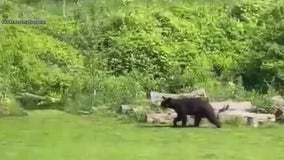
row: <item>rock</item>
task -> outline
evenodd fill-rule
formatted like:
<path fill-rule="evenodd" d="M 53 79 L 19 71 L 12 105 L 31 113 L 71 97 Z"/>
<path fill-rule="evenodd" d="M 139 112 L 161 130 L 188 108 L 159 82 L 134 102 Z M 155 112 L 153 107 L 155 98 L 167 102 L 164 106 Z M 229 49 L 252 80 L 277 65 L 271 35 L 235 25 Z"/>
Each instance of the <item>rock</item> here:
<path fill-rule="evenodd" d="M 275 122 L 275 115 L 271 114 L 260 114 L 247 112 L 241 111 L 227 111 L 219 114 L 219 117 L 221 122 L 225 122 L 232 119 L 236 118 L 240 118 L 241 121 L 242 119 L 242 123 L 245 124 L 256 127 L 260 124 L 262 124 L 268 122 Z"/>
<path fill-rule="evenodd" d="M 119 113 L 122 114 L 127 114 L 132 108 L 128 105 L 121 105 L 119 109 Z"/>
<path fill-rule="evenodd" d="M 272 114 L 259 114 L 247 112 L 240 110 L 231 110 L 229 111 L 221 112 L 219 115 L 219 120 L 223 123 L 238 118 L 240 119 L 242 124 L 247 124 L 247 125 L 256 127 L 260 124 L 262 124 L 268 122 L 274 122 L 276 117 Z M 177 115 L 173 110 L 168 110 L 167 112 L 161 113 L 149 113 L 146 115 L 147 119 L 147 123 L 156 124 L 171 124 L 173 120 Z M 194 122 L 194 116 L 187 116 L 188 118 L 188 124 L 193 124 Z M 201 125 L 209 123 L 207 119 L 203 117 L 201 124 Z"/>
<path fill-rule="evenodd" d="M 151 103 L 156 105 L 160 105 L 160 103 L 162 100 L 162 96 L 174 98 L 187 97 L 200 97 L 207 98 L 206 94 L 205 89 L 198 89 L 200 90 L 196 90 L 189 93 L 175 94 L 164 93 L 152 91 L 150 93 L 150 101 Z"/>
<path fill-rule="evenodd" d="M 218 113 L 220 109 L 222 109 L 227 106 L 228 106 L 228 109 L 224 112 L 234 111 L 238 111 L 243 113 L 247 113 L 251 111 L 254 111 L 255 109 L 255 107 L 249 102 L 238 102 L 228 101 L 225 101 L 221 102 L 208 102 L 211 104 L 215 111 L 216 116 L 217 114 Z M 175 114 L 174 110 L 169 109 L 171 110 L 169 111 Z"/>
<path fill-rule="evenodd" d="M 120 114 L 128 114 L 134 112 L 134 113 L 141 112 L 146 112 L 146 111 L 145 107 L 141 106 L 127 105 L 121 105 L 119 111 Z"/>
<path fill-rule="evenodd" d="M 147 108 L 142 106 L 128 105 L 121 105 L 119 110 L 120 114 L 128 115 L 126 116 L 129 117 L 136 118 L 134 119 L 138 122 L 147 122 Z"/>
<path fill-rule="evenodd" d="M 275 110 L 274 114 L 276 118 L 276 121 L 279 122 L 283 123 L 284 121 L 284 114 L 283 116 L 284 110 L 284 99 L 280 96 L 275 96 L 271 98 L 273 104 L 272 104 L 275 109 L 276 107 L 276 112 Z"/>
<path fill-rule="evenodd" d="M 94 112 L 98 110 L 98 107 L 91 107 L 91 112 Z"/>
<path fill-rule="evenodd" d="M 154 114 L 147 114 L 147 122 L 151 124 L 167 124 L 171 123 L 171 122 L 174 117 L 173 115 L 169 115 L 166 113 L 158 114 L 152 113 Z"/>
<path fill-rule="evenodd" d="M 276 118 L 276 120 L 277 122 L 284 123 L 284 117 L 283 112 L 284 114 L 284 109 L 282 108 L 277 108 L 274 114 Z"/>
<path fill-rule="evenodd" d="M 256 107 L 252 105 L 252 103 L 248 101 L 240 102 L 235 102 L 231 100 L 216 102 L 210 102 L 215 111 L 216 115 L 218 114 L 221 123 L 237 118 L 241 119 L 241 123 L 246 124 L 250 126 L 256 127 L 261 124 L 268 122 L 273 122 L 276 120 L 275 115 L 269 114 L 263 114 L 253 113 L 256 111 Z M 167 97 L 176 98 L 186 97 L 191 98 L 201 97 L 202 98 L 208 98 L 204 89 L 200 89 L 194 91 L 190 93 L 176 94 L 163 93 L 151 91 L 149 95 L 150 99 L 150 103 L 159 106 L 163 96 Z M 147 113 L 147 115 L 145 111 L 146 117 L 146 122 L 154 124 L 171 124 L 174 118 L 177 116 L 174 110 L 169 109 L 160 113 Z M 284 100 L 280 96 L 272 98 L 276 106 L 284 106 Z M 128 105 L 121 105 L 121 113 L 126 113 L 131 110 L 134 111 L 132 107 Z M 194 124 L 194 116 L 188 116 L 188 124 Z M 201 125 L 205 123 L 209 123 L 207 119 L 203 118 Z M 218 112 L 224 108 L 228 108 L 219 114 Z M 277 113 L 283 115 L 283 109 L 281 113 L 280 111 Z"/>
<path fill-rule="evenodd" d="M 284 108 L 284 99 L 280 96 L 275 96 L 271 98 L 272 102 L 274 107 L 279 108 Z"/>
<path fill-rule="evenodd" d="M 255 121 L 259 124 L 257 125 L 262 125 L 269 122 L 275 122 L 276 120 L 275 116 L 272 114 L 255 114 L 254 118 L 257 119 Z"/>
<path fill-rule="evenodd" d="M 252 117 L 247 117 L 247 121 L 246 125 L 250 126 L 257 127 L 259 126 L 258 122 Z"/>
<path fill-rule="evenodd" d="M 80 114 L 85 115 L 90 115 L 92 113 L 89 111 L 85 111 L 81 110 L 77 112 Z"/>
<path fill-rule="evenodd" d="M 218 115 L 219 116 L 219 120 L 223 123 L 227 121 L 236 118 L 240 118 L 244 124 L 247 122 L 247 117 L 252 117 L 252 118 L 251 122 L 257 121 L 254 115 L 253 118 L 252 115 L 254 113 L 250 113 L 250 112 L 255 110 L 256 106 L 255 108 L 251 103 L 247 101 L 243 102 L 236 102 L 229 100 L 225 101 L 219 102 L 208 102 L 211 104 L 215 111 L 216 115 L 217 115 L 219 111 L 225 108 L 227 109 Z M 158 114 L 157 113 L 153 114 L 147 114 L 147 122 L 150 123 L 172 123 L 173 119 L 177 116 L 174 110 L 170 109 L 168 109 L 166 113 L 162 113 Z M 156 93 L 151 93 L 152 102 L 157 104 L 162 98 L 162 96 L 175 97 L 175 98 L 180 97 L 185 95 L 167 94 L 160 93 L 154 92 Z M 194 95 L 202 96 L 202 95 L 206 96 L 205 91 L 201 90 L 197 92 L 195 90 Z M 188 116 L 188 123 L 189 123 L 193 124 L 194 120 L 194 116 Z M 205 118 L 204 117 L 201 124 L 208 123 L 209 123 L 207 119 Z M 186 96 L 191 97 L 195 97 L 191 95 L 193 93 L 191 93 L 186 95 Z M 205 94 L 195 94 L 197 93 L 201 93 L 203 92 Z"/>
<path fill-rule="evenodd" d="M 9 98 L 4 98 L 0 103 L 0 117 L 11 116 L 27 116 L 29 115 L 28 112 L 27 112 L 22 108 L 17 105 L 14 100 L 13 100 Z"/>
<path fill-rule="evenodd" d="M 173 120 L 177 115 L 175 112 L 173 112 L 169 111 L 171 112 L 161 113 L 150 113 L 146 115 L 147 119 L 147 123 L 154 124 L 172 124 Z M 193 124 L 194 121 L 193 116 L 187 116 L 188 119 L 187 123 L 189 124 Z M 178 122 L 178 124 L 180 123 L 182 122 Z"/>
<path fill-rule="evenodd" d="M 10 115 L 10 113 L 9 108 L 8 108 L 5 106 L 0 105 L 0 116 L 5 116 Z"/>

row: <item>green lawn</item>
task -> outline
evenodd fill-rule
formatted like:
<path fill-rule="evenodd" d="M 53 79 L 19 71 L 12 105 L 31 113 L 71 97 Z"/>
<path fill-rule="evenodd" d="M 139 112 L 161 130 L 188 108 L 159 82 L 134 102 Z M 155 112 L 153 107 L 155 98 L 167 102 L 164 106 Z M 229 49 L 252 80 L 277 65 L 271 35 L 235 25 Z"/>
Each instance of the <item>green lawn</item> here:
<path fill-rule="evenodd" d="M 210 160 L 284 160 L 284 127 L 266 128 L 231 128 L 225 127 L 221 129 L 209 128 L 181 128 L 159 127 L 145 127 L 135 124 L 125 124 L 117 122 L 112 118 L 102 118 L 101 116 L 81 117 L 53 111 L 37 111 L 27 117 L 18 118 L 14 117 L 0 118 L 0 160 L 179 160 L 184 159 L 201 160 L 205 159 Z"/>

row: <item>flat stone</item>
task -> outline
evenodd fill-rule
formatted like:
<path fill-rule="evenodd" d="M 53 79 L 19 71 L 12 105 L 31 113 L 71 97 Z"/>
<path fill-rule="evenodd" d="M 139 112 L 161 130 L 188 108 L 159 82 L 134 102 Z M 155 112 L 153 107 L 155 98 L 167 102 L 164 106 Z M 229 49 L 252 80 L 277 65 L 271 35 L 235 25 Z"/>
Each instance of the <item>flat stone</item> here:
<path fill-rule="evenodd" d="M 260 114 L 247 112 L 239 111 L 227 111 L 219 114 L 220 121 L 223 122 L 227 121 L 234 118 L 240 118 L 241 121 L 242 119 L 242 123 L 252 126 L 259 126 L 255 124 L 262 124 L 268 122 L 275 122 L 275 116 L 272 114 Z"/>
<path fill-rule="evenodd" d="M 236 110 L 232 110 L 230 111 L 226 111 L 219 114 L 219 120 L 223 123 L 229 120 L 235 119 L 236 118 L 240 118 L 242 124 L 245 124 L 256 127 L 258 124 L 262 124 L 268 122 L 275 122 L 275 116 L 272 114 L 259 114 L 241 111 Z M 155 113 L 147 114 L 147 121 L 148 123 L 157 124 L 171 124 L 173 120 L 177 115 L 174 111 L 170 110 L 168 112 L 162 113 Z M 188 124 L 193 124 L 194 122 L 194 116 L 187 116 L 188 118 Z M 202 124 L 207 123 L 209 123 L 207 119 L 205 118 L 202 119 Z"/>

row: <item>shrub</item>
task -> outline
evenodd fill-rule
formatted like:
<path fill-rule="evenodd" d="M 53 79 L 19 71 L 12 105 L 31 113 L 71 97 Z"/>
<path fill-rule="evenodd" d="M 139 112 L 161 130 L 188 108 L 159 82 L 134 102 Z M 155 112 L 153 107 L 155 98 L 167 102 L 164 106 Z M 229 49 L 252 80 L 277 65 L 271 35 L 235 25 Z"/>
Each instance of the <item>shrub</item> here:
<path fill-rule="evenodd" d="M 145 99 L 145 94 L 141 85 L 136 81 L 134 79 L 121 76 L 119 77 L 109 76 L 101 78 L 97 81 L 94 88 L 95 88 L 96 92 L 95 101 L 94 99 L 95 106 L 102 106 L 102 105 L 111 107 L 114 110 L 118 110 L 118 106 L 119 108 L 121 104 L 128 104 L 140 99 Z"/>
<path fill-rule="evenodd" d="M 269 106 L 269 96 L 283 90 L 284 82 L 283 31 L 284 5 L 282 1 L 275 0 L 263 1 L 264 0 L 223 3 L 210 2 L 201 4 L 196 1 L 185 2 L 177 1 L 111 1 L 83 1 L 82 5 L 75 8 L 67 7 L 74 9 L 72 19 L 65 19 L 48 12 L 56 12 L 48 7 L 45 11 L 14 3 L 1 3 L 0 11 L 4 18 L 34 18 L 46 20 L 48 24 L 29 27 L 16 25 L 9 25 L 1 26 L 0 48 L 1 56 L 0 61 L 1 73 L 6 81 L 6 90 L 14 93 L 26 91 L 48 96 L 62 97 L 62 103 L 67 103 L 60 108 L 73 112 L 80 110 L 89 110 L 94 106 L 107 106 L 115 110 L 122 103 L 136 103 L 145 97 L 144 92 L 155 90 L 175 93 L 189 91 L 199 88 L 205 88 L 209 93 L 212 99 L 221 100 L 227 99 L 250 100 L 260 106 Z M 95 88 L 97 92 L 95 99 L 92 95 Z M 47 3 L 38 2 L 39 5 L 47 6 Z"/>
<path fill-rule="evenodd" d="M 83 73 L 84 65 L 83 58 L 71 47 L 61 42 L 54 41 L 54 39 L 43 34 L 39 35 L 31 32 L 26 28 L 20 26 L 6 25 L 4 27 L 4 31 L 0 38 L 2 46 L 0 49 L 1 54 L 0 63 L 1 72 L 2 76 L 10 80 L 9 85 L 12 93 L 24 92 L 24 91 L 42 95 L 57 95 L 58 96 L 74 82 L 72 81 L 79 81 L 78 76 Z"/>
<path fill-rule="evenodd" d="M 210 71 L 223 81 L 231 81 L 236 77 L 241 76 L 242 78 L 244 87 L 249 90 L 254 89 L 260 92 L 267 93 L 268 89 L 265 81 L 268 81 L 270 85 L 280 90 L 283 85 L 282 70 L 281 71 L 283 61 L 281 58 L 282 52 L 281 45 L 282 28 L 280 17 L 284 16 L 280 6 L 284 5 L 279 1 L 257 1 L 255 2 L 241 2 L 238 4 L 229 5 L 225 4 L 214 4 L 184 3 L 183 6 L 169 2 L 163 2 L 163 6 L 153 2 L 152 6 L 142 3 L 130 3 L 117 5 L 114 12 L 107 12 L 107 6 L 102 6 L 103 14 L 107 17 L 100 17 L 97 24 L 91 25 L 89 18 L 90 25 L 88 29 L 81 27 L 81 31 L 85 36 L 80 35 L 82 39 L 88 42 L 88 47 L 97 50 L 96 54 L 101 54 L 107 60 L 106 67 L 116 75 L 123 75 L 134 70 L 149 75 L 154 75 L 154 79 L 167 78 L 172 74 L 171 70 L 175 70 L 179 73 L 188 72 L 193 81 L 206 81 L 206 77 L 211 77 Z M 180 89 L 179 82 L 176 87 Z M 175 79 L 179 79 L 174 75 Z M 91 32 L 96 31 L 96 34 Z"/>
<path fill-rule="evenodd" d="M 1 94 L 0 101 L 0 117 L 5 116 L 24 116 L 28 115 L 21 106 L 13 97 L 14 96 L 8 96 L 4 94 Z"/>

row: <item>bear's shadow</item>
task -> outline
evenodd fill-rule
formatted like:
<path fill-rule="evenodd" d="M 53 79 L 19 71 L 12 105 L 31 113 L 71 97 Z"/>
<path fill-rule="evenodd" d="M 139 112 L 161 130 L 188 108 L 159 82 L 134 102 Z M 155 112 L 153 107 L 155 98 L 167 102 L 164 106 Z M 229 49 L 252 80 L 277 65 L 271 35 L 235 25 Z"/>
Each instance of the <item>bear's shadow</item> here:
<path fill-rule="evenodd" d="M 203 126 L 195 127 L 192 125 L 188 125 L 185 127 L 181 127 L 183 126 L 179 125 L 175 127 L 174 126 L 169 124 L 170 125 L 153 125 L 145 124 L 141 124 L 137 126 L 140 128 L 212 128 L 208 126 Z"/>

